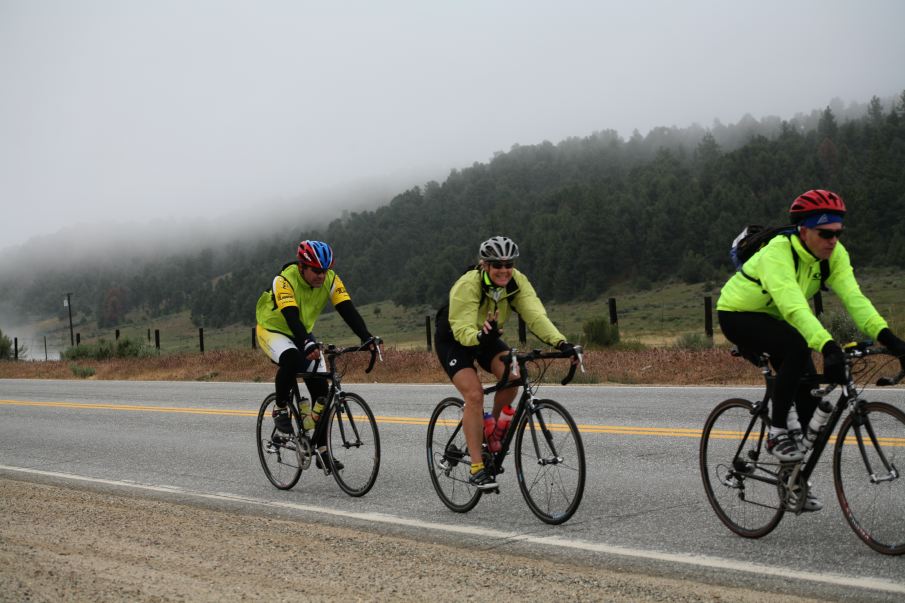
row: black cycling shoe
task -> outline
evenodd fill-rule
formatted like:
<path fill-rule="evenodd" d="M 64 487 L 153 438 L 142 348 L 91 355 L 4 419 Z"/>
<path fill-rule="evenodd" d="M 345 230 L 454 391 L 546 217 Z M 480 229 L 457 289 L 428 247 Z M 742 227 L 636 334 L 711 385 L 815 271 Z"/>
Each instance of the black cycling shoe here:
<path fill-rule="evenodd" d="M 498 485 L 494 477 L 488 473 L 485 469 L 481 469 L 476 473 L 469 475 L 469 483 L 481 490 L 490 490 L 497 489 Z"/>
<path fill-rule="evenodd" d="M 286 437 L 292 436 L 292 424 L 288 408 L 286 407 L 281 408 L 275 407 L 272 414 L 277 431 Z"/>
<path fill-rule="evenodd" d="M 322 456 L 326 464 L 326 471 L 328 475 L 332 472 L 330 465 L 330 455 L 327 451 L 323 451 L 320 456 L 315 455 L 315 459 L 316 465 L 319 470 L 324 468 L 321 459 Z M 342 471 L 344 468 L 344 464 L 340 461 L 336 459 L 333 459 L 332 464 L 333 468 L 337 471 Z"/>

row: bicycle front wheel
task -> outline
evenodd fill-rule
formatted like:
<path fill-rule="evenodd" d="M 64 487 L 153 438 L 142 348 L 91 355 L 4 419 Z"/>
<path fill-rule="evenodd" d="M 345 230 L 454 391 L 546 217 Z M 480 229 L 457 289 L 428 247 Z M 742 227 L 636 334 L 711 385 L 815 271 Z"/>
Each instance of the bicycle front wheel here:
<path fill-rule="evenodd" d="M 301 448 L 298 430 L 300 423 L 299 416 L 294 404 L 288 405 L 290 411 L 293 428 L 292 438 L 283 437 L 276 431 L 273 418 L 273 412 L 276 407 L 276 394 L 271 394 L 265 398 L 260 407 L 257 419 L 256 430 L 256 444 L 259 458 L 263 471 L 270 482 L 279 489 L 287 490 L 293 487 L 298 481 L 302 471 L 305 458 Z"/>
<path fill-rule="evenodd" d="M 358 395 L 351 393 L 344 393 L 342 397 L 336 400 L 329 417 L 329 435 L 327 445 L 333 465 L 332 470 L 334 478 L 341 489 L 350 496 L 359 497 L 367 493 L 375 483 L 379 469 L 380 459 L 380 443 L 376 421 L 367 403 Z"/>
<path fill-rule="evenodd" d="M 471 461 L 462 427 L 464 403 L 461 399 L 451 397 L 441 401 L 433 412 L 428 425 L 426 450 L 428 468 L 432 483 L 441 501 L 454 512 L 463 513 L 470 511 L 480 499 L 482 492 L 469 482 Z"/>
<path fill-rule="evenodd" d="M 706 421 L 700 442 L 699 461 L 703 483 L 709 502 L 721 521 L 734 533 L 747 538 L 760 538 L 773 530 L 784 515 L 777 488 L 779 464 L 770 462 L 762 463 L 760 457 L 767 457 L 765 446 L 768 427 L 764 415 L 753 416 L 753 403 L 742 399 L 730 399 L 722 402 L 712 411 Z"/>
<path fill-rule="evenodd" d="M 845 518 L 858 536 L 873 549 L 883 554 L 894 555 L 905 555 L 905 478 L 901 473 L 905 466 L 905 414 L 897 408 L 884 403 L 870 401 L 847 416 L 840 428 L 834 450 L 834 481 L 838 499 Z"/>
<path fill-rule="evenodd" d="M 572 417 L 562 405 L 552 400 L 535 400 L 533 410 L 524 415 L 517 428 L 515 443 L 515 463 L 518 482 L 523 495 L 529 507 L 538 518 L 548 524 L 561 524 L 573 516 L 581 501 L 584 489 L 586 470 L 583 444 L 577 427 Z"/>

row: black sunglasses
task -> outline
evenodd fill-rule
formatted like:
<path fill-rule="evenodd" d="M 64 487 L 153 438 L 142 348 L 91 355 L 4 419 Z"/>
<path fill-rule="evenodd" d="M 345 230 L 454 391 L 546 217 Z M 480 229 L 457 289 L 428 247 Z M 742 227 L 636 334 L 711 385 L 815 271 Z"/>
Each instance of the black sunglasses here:
<path fill-rule="evenodd" d="M 836 230 L 826 229 L 815 229 L 819 237 L 823 239 L 828 240 L 835 238 L 841 238 L 843 233 L 843 229 Z"/>
<path fill-rule="evenodd" d="M 308 267 L 314 274 L 319 275 L 326 273 L 326 269 L 313 267 L 314 266 L 308 266 Z"/>
<path fill-rule="evenodd" d="M 515 262 L 509 261 L 491 261 L 490 264 L 492 268 L 497 269 L 508 269 L 513 268 Z"/>

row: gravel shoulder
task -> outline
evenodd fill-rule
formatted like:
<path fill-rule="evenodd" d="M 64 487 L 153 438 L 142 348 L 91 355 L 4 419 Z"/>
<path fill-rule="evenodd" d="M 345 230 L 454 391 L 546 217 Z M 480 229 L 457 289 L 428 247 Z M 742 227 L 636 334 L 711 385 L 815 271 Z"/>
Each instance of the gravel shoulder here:
<path fill-rule="evenodd" d="M 354 529 L 210 509 L 206 507 L 5 478 L 0 478 L 0 601 L 198 601 L 253 600 L 369 601 L 486 600 L 491 597 L 499 600 L 724 601 L 803 600 L 744 590 L 570 564 L 545 561 L 502 552 L 470 549 Z"/>

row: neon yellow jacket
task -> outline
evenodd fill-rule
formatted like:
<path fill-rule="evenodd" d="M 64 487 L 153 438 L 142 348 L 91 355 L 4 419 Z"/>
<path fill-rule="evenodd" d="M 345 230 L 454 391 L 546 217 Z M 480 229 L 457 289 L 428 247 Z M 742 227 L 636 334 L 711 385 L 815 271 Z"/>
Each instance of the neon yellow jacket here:
<path fill-rule="evenodd" d="M 548 318 L 544 307 L 526 276 L 513 268 L 513 276 L 508 286 L 503 288 L 492 285 L 487 274 L 477 269 L 468 271 L 458 279 L 451 289 L 449 297 L 449 323 L 455 339 L 464 346 L 478 346 L 477 336 L 489 312 L 499 310 L 498 325 L 502 328 L 514 309 L 526 323 L 526 327 L 540 339 L 553 347 L 566 339 Z"/>
<path fill-rule="evenodd" d="M 285 306 L 298 306 L 300 321 L 308 333 L 312 332 L 315 322 L 320 315 L 328 300 L 335 306 L 344 301 L 351 300 L 341 280 L 333 270 L 328 270 L 323 285 L 314 289 L 304 281 L 297 263 L 288 264 L 274 279 L 271 288 L 263 292 L 258 299 L 256 306 L 256 320 L 266 330 L 285 334 L 290 337 L 294 336 L 281 311 Z"/>
<path fill-rule="evenodd" d="M 727 282 L 722 289 L 717 305 L 717 310 L 739 312 L 762 312 L 789 323 L 801 334 L 813 350 L 821 351 L 825 343 L 832 339 L 831 334 L 825 329 L 811 310 L 808 301 L 820 288 L 820 261 L 806 249 L 798 235 L 774 237 L 767 245 L 752 256 Z M 853 272 L 848 251 L 838 242 L 829 260 L 830 274 L 825 284 L 836 293 L 860 330 L 873 339 L 887 324 L 860 289 Z M 797 273 L 794 264 L 793 249 L 799 259 Z"/>

